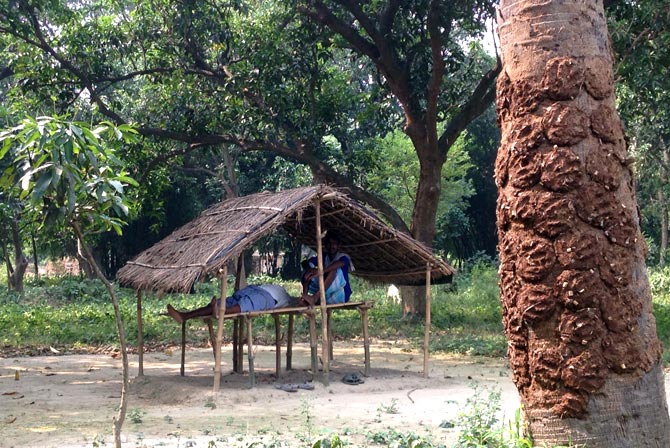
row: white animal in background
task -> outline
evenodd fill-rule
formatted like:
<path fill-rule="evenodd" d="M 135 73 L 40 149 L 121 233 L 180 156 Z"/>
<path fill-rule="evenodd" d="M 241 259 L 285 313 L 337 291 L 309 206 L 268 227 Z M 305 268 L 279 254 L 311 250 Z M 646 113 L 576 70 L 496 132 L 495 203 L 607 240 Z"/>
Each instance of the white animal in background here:
<path fill-rule="evenodd" d="M 400 291 L 396 285 L 392 284 L 388 286 L 387 293 L 387 297 L 395 303 L 397 304 L 401 302 Z"/>

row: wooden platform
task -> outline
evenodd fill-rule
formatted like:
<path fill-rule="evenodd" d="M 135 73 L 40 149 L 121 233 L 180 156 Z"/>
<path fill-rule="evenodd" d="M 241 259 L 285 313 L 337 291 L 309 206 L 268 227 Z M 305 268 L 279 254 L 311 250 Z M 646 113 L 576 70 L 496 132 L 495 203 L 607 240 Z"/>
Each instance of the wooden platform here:
<path fill-rule="evenodd" d="M 296 306 L 244 313 L 224 314 L 223 319 L 234 319 L 233 342 L 233 370 L 238 373 L 243 373 L 243 351 L 245 327 L 246 327 L 246 336 L 249 378 L 251 387 L 255 386 L 253 339 L 253 319 L 261 316 L 272 315 L 275 323 L 276 362 L 275 371 L 278 379 L 281 373 L 281 329 L 279 317 L 283 315 L 288 315 L 288 323 L 286 357 L 286 369 L 290 370 L 292 366 L 292 350 L 294 331 L 294 322 L 295 316 L 303 316 L 309 320 L 309 331 L 311 355 L 311 370 L 314 378 L 318 368 L 316 317 L 317 311 L 322 307 Z M 328 337 L 330 343 L 327 348 L 329 359 L 333 359 L 332 335 L 331 314 L 338 310 L 350 310 L 355 309 L 359 311 L 361 318 L 365 357 L 365 365 L 364 376 L 370 376 L 370 348 L 368 326 L 368 311 L 373 305 L 373 301 L 361 301 L 326 305 Z M 181 377 L 185 375 L 186 321 L 181 324 L 182 328 L 181 349 L 181 366 L 180 371 Z M 211 342 L 216 357 L 216 338 L 212 322 L 219 319 L 214 316 L 201 318 L 207 323 Z"/>

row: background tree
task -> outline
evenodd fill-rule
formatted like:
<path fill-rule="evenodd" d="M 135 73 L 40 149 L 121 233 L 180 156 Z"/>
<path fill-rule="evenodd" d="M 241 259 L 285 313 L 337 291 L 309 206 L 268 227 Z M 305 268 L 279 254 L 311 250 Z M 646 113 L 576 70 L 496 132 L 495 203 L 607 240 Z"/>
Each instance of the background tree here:
<path fill-rule="evenodd" d="M 644 241 L 639 229 L 632 173 L 621 123 L 615 110 L 611 52 L 602 2 L 542 2 L 530 1 L 501 1 L 499 27 L 504 70 L 498 81 L 497 111 L 502 130 L 502 141 L 496 162 L 496 181 L 499 187 L 498 216 L 501 298 L 511 367 L 530 432 L 536 445 L 584 445 L 591 448 L 670 446 L 670 424 L 664 389 L 660 346 L 651 309 L 651 297 L 644 260 Z"/>
<path fill-rule="evenodd" d="M 643 232 L 651 238 L 650 254 L 654 256 L 653 262 L 664 265 L 668 247 L 668 235 L 669 217 L 668 208 L 670 156 L 670 47 L 670 5 L 657 0 L 645 0 L 637 2 L 614 2 L 608 10 L 608 14 L 614 50 L 618 56 L 617 74 L 620 78 L 620 84 L 617 90 L 618 106 L 630 137 L 632 154 L 635 158 L 635 166 L 638 173 L 638 198 L 641 208 Z"/>
<path fill-rule="evenodd" d="M 64 223 L 72 229 L 86 259 L 108 291 L 114 310 L 122 358 L 123 374 L 120 406 L 114 421 L 113 430 L 116 448 L 121 448 L 121 430 L 126 413 L 129 372 L 125 333 L 119 305 L 114 288 L 101 271 L 86 243 L 87 236 L 102 231 L 112 229 L 119 233 L 124 223 L 121 218 L 129 214 L 130 199 L 125 195 L 125 188 L 129 185 L 137 185 L 134 180 L 127 176 L 122 163 L 115 155 L 114 146 L 131 142 L 134 132 L 126 126 L 115 127 L 109 124 L 103 124 L 92 129 L 84 124 L 67 122 L 57 118 L 41 117 L 37 119 L 26 119 L 12 129 L 0 133 L 0 159 L 11 153 L 14 157 L 12 165 L 3 173 L 3 182 L 19 185 L 22 191 L 21 196 L 27 207 L 43 217 L 43 225 L 48 226 Z"/>
<path fill-rule="evenodd" d="M 133 155 L 141 172 L 159 171 L 168 164 L 180 163 L 188 153 L 203 152 L 212 146 L 235 145 L 240 152 L 269 151 L 310 168 L 314 179 L 349 188 L 353 196 L 379 210 L 395 227 L 407 230 L 408 226 L 388 203 L 365 189 L 370 143 L 402 122 L 420 156 L 421 171 L 412 220 L 413 236 L 432 245 L 440 190 L 440 172 L 449 148 L 470 120 L 482 112 L 493 97 L 494 70 L 486 72 L 493 64 L 466 41 L 481 33 L 492 2 L 468 2 L 454 6 L 449 2 L 376 5 L 363 12 L 348 4 L 337 18 L 351 25 L 353 17 L 370 19 L 368 32 L 375 30 L 375 40 L 359 34 L 366 43 L 366 53 L 339 34 L 297 13 L 293 2 L 255 2 L 235 3 L 151 0 L 139 3 L 110 4 L 96 1 L 80 5 L 17 1 L 0 7 L 0 35 L 12 51 L 3 56 L 12 98 L 28 96 L 43 104 L 52 104 L 56 112 L 76 110 L 82 117 L 103 115 L 117 123 L 135 122 L 146 144 Z M 325 5 L 300 5 L 307 14 Z"/>

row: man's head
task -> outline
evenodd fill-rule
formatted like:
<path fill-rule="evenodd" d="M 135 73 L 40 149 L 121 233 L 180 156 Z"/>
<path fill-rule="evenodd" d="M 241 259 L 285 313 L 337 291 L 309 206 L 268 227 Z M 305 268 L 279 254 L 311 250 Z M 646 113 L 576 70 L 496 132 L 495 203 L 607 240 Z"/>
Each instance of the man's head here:
<path fill-rule="evenodd" d="M 341 244 L 341 240 L 339 235 L 336 231 L 332 230 L 328 230 L 324 239 L 324 246 L 327 253 L 332 256 L 336 254 L 339 250 Z"/>

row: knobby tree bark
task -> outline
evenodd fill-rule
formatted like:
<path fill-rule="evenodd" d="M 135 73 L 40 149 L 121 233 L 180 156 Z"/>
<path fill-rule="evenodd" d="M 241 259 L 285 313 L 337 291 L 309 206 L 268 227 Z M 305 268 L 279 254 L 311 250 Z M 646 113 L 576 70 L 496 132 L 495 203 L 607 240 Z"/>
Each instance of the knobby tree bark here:
<path fill-rule="evenodd" d="M 670 428 L 660 358 L 661 346 L 657 337 L 645 264 L 645 250 L 634 193 L 633 178 L 622 126 L 614 107 L 612 59 L 602 1 L 577 0 L 501 0 L 498 21 L 504 69 L 498 80 L 497 111 L 503 137 L 496 162 L 496 180 L 499 190 L 497 213 L 503 316 L 514 380 L 520 393 L 528 429 L 536 446 L 569 445 L 593 448 L 670 447 Z"/>

